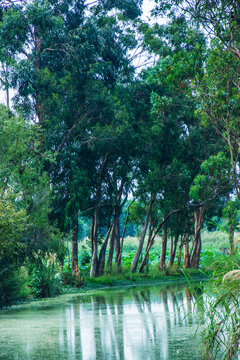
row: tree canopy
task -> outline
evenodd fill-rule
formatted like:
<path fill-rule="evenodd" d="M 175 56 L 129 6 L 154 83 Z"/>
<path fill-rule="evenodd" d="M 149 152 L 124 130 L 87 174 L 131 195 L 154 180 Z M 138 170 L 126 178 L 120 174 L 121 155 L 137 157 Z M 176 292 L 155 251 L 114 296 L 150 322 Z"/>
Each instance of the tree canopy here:
<path fill-rule="evenodd" d="M 125 231 L 129 220 L 134 227 L 141 227 L 139 245 L 131 264 L 131 272 L 142 271 L 148 266 L 150 250 L 158 235 L 162 235 L 159 268 L 166 269 L 167 240 L 172 238 L 168 266 L 173 266 L 179 240 L 179 263 L 184 246 L 184 266 L 199 267 L 201 248 L 201 231 L 205 217 L 216 216 L 223 211 L 230 227 L 236 225 L 236 216 L 233 209 L 240 197 L 239 171 L 239 6 L 237 2 L 157 0 L 154 16 L 168 16 L 167 23 L 148 24 L 141 19 L 141 1 L 130 0 L 118 1 L 33 0 L 29 1 L 4 0 L 0 5 L 0 71 L 1 89 L 7 93 L 7 104 L 0 108 L 0 258 L 0 270 L 7 268 L 7 257 L 10 265 L 19 266 L 36 261 L 38 251 L 48 253 L 40 256 L 47 261 L 49 254 L 56 253 L 63 266 L 66 256 L 64 244 L 71 237 L 71 270 L 74 276 L 79 277 L 79 260 L 78 247 L 81 219 L 86 219 L 91 253 L 90 276 L 96 277 L 112 269 L 114 263 L 120 272 Z M 133 60 L 139 51 L 157 60 L 140 71 Z M 9 97 L 10 88 L 14 93 L 13 99 Z M 191 250 L 188 244 L 192 238 Z"/>

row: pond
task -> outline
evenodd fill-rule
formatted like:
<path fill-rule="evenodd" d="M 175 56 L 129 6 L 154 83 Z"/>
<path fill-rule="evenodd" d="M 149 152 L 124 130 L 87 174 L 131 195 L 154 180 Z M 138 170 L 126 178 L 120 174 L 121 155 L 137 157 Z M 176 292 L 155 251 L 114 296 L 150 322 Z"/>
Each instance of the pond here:
<path fill-rule="evenodd" d="M 118 291 L 112 291 L 106 290 L 87 295 L 62 296 L 56 299 L 18 306 L 8 310 L 0 311 L 0 360 L 7 360 L 61 360 L 74 359 L 93 360 L 110 359 L 179 360 L 200 360 L 202 346 L 199 334 L 194 335 L 201 322 L 201 313 L 197 306 L 194 306 L 194 299 L 186 287 L 173 285 L 171 286 L 154 286 L 142 288 L 128 288 Z"/>

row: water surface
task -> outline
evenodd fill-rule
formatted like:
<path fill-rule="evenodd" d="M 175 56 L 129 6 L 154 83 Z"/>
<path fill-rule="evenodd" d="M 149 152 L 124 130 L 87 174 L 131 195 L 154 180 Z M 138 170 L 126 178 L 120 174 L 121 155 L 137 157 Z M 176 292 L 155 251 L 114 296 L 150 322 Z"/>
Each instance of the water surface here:
<path fill-rule="evenodd" d="M 174 286 L 163 287 L 156 286 L 144 288 L 129 288 L 119 291 L 102 291 L 94 295 L 74 296 L 66 296 L 53 300 L 32 305 L 26 305 L 5 311 L 0 311 L 0 360 L 65 360 L 69 359 L 98 360 L 116 359 L 143 360 L 200 360 L 202 345 L 198 335 L 194 337 L 195 332 L 201 321 L 200 313 L 194 303 L 194 299 L 187 288 Z"/>

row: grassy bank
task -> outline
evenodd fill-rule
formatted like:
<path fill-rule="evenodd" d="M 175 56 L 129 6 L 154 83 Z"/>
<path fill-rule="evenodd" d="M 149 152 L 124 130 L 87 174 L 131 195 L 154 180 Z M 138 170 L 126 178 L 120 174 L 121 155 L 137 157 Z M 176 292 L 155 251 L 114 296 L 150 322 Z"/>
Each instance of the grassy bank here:
<path fill-rule="evenodd" d="M 72 293 L 92 290 L 97 289 L 110 288 L 114 289 L 115 288 L 130 286 L 140 286 L 160 284 L 164 285 L 173 284 L 185 284 L 189 282 L 200 282 L 205 281 L 209 279 L 212 273 L 204 272 L 197 269 L 176 270 L 172 269 L 172 270 L 161 271 L 156 267 L 147 273 L 131 273 L 128 269 L 123 269 L 120 273 L 114 270 L 110 273 L 105 274 L 102 276 L 95 278 L 90 278 L 89 275 L 83 276 L 81 283 L 77 284 L 67 284 L 63 286 L 63 293 Z"/>
<path fill-rule="evenodd" d="M 67 293 L 84 292 L 89 290 L 110 287 L 110 288 L 154 284 L 183 283 L 187 281 L 203 281 L 212 277 L 220 283 L 225 273 L 234 269 L 240 268 L 240 254 L 235 254 L 231 256 L 222 251 L 227 243 L 227 234 L 215 231 L 215 232 L 202 232 L 203 244 L 199 269 L 183 269 L 183 263 L 178 268 L 176 263 L 178 255 L 177 251 L 174 267 L 168 268 L 169 247 L 168 246 L 166 257 L 166 267 L 164 271 L 160 271 L 158 266 L 161 246 L 161 239 L 159 236 L 149 254 L 149 269 L 143 273 L 130 273 L 130 266 L 138 245 L 138 239 L 128 237 L 125 239 L 122 257 L 122 268 L 120 273 L 113 265 L 111 271 L 106 271 L 104 275 L 97 278 L 90 278 L 89 274 L 90 268 L 91 253 L 89 241 L 86 239 L 79 243 L 79 266 L 80 272 L 79 277 L 73 276 L 69 265 L 71 264 L 71 254 L 65 257 L 63 269 L 59 272 L 59 266 L 53 254 L 46 255 L 31 269 L 21 268 L 21 276 L 13 279 L 11 283 L 11 289 L 4 292 L 8 295 L 2 303 L 4 307 L 17 302 L 21 302 L 29 299 L 49 297 Z M 22 284 L 18 283 L 20 277 Z M 12 292 L 13 287 L 16 291 Z M 18 284 L 22 285 L 18 288 Z"/>

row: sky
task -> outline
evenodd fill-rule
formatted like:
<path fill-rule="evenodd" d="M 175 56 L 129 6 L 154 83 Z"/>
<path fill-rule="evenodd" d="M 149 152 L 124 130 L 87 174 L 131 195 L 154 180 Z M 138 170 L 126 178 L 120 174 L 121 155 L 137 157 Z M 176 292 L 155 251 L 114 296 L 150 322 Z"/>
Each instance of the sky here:
<path fill-rule="evenodd" d="M 142 8 L 143 12 L 142 19 L 145 21 L 150 21 L 150 13 L 153 8 L 155 4 L 155 1 L 153 0 L 143 0 L 143 4 Z M 6 94 L 1 89 L 0 92 L 0 103 L 6 105 Z M 13 92 L 10 88 L 10 99 L 13 95 Z"/>
<path fill-rule="evenodd" d="M 148 20 L 149 15 L 150 17 L 150 12 L 153 8 L 155 4 L 155 1 L 153 0 L 143 0 L 143 4 L 142 11 L 143 9 L 143 14 L 142 18 L 145 20 Z"/>

